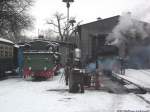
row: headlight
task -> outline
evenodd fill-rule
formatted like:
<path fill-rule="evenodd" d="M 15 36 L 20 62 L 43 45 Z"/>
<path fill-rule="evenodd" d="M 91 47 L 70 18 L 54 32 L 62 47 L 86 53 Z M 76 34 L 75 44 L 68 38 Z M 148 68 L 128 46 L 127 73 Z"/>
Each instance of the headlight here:
<path fill-rule="evenodd" d="M 47 67 L 44 67 L 45 72 L 47 69 Z"/>
<path fill-rule="evenodd" d="M 29 70 L 33 69 L 31 68 L 33 67 L 29 67 Z"/>

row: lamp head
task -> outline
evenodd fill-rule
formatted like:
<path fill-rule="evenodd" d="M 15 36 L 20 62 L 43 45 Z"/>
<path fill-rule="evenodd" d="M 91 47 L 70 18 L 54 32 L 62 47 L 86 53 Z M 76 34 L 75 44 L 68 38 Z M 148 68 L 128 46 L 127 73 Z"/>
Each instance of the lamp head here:
<path fill-rule="evenodd" d="M 62 1 L 67 3 L 70 2 L 74 2 L 74 0 L 62 0 Z"/>

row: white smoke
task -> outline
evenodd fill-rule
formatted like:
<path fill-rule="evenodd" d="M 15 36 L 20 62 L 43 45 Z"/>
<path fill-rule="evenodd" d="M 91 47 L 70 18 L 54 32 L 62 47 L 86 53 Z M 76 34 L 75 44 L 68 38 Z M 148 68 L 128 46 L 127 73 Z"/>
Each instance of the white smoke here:
<path fill-rule="evenodd" d="M 118 24 L 108 36 L 106 42 L 106 44 L 109 44 L 118 46 L 121 52 L 121 55 L 119 55 L 124 57 L 128 55 L 130 57 L 130 62 L 134 63 L 135 65 L 139 67 L 139 64 L 141 68 L 146 66 L 150 67 L 150 59 L 148 57 L 150 57 L 150 46 L 148 43 L 147 45 L 142 43 L 144 41 L 150 40 L 150 1 L 144 0 L 143 0 L 144 2 L 136 8 L 135 9 L 135 10 L 130 13 L 124 13 L 120 16 Z M 128 50 L 127 52 L 126 54 L 126 50 Z M 147 54 L 147 58 L 146 55 L 146 53 Z"/>
<path fill-rule="evenodd" d="M 131 40 L 146 39 L 144 38 L 150 37 L 150 25 L 146 24 L 149 23 L 150 23 L 150 1 L 146 0 L 143 0 L 140 4 L 133 8 L 135 9 L 130 12 L 126 13 L 124 13 L 120 16 L 118 25 L 114 28 L 112 32 L 107 38 L 107 43 L 119 46 L 121 44 L 125 42 L 127 42 Z"/>
<path fill-rule="evenodd" d="M 127 13 L 120 16 L 118 25 L 114 28 L 112 32 L 107 38 L 107 42 L 113 45 L 117 45 L 118 46 L 123 43 L 126 42 L 130 41 L 131 40 L 135 40 L 135 41 L 140 39 L 142 40 L 146 38 L 150 37 L 150 24 L 144 22 L 136 19 L 137 18 L 133 18 L 132 14 L 128 13 Z"/>

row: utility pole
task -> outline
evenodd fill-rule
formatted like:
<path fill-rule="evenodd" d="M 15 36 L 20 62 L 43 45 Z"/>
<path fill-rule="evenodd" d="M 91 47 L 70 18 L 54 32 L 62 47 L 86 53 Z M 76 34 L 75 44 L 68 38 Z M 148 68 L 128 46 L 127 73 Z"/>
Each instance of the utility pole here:
<path fill-rule="evenodd" d="M 70 3 L 75 1 L 73 0 L 63 0 L 64 3 L 66 3 L 67 11 L 67 27 L 66 31 L 67 29 L 66 39 L 70 38 L 69 37 L 69 13 Z"/>

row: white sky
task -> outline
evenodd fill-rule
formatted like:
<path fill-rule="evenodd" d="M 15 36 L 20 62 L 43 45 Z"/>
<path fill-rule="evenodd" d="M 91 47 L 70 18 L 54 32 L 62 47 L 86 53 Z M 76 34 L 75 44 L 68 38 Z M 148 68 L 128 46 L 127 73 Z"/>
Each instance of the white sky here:
<path fill-rule="evenodd" d="M 76 17 L 77 21 L 79 21 L 83 20 L 82 24 L 83 23 L 85 23 L 95 21 L 97 17 L 105 18 L 113 16 L 123 14 L 121 13 L 126 12 L 128 11 L 136 13 L 136 12 L 140 12 L 142 16 L 143 12 L 141 10 L 146 6 L 147 6 L 149 10 L 150 7 L 147 5 L 150 5 L 150 0 L 74 0 L 70 7 L 70 16 Z M 45 23 L 46 19 L 47 19 L 53 16 L 53 14 L 57 11 L 65 14 L 66 16 L 67 12 L 66 4 L 61 1 L 63 0 L 35 0 L 35 4 L 34 5 L 31 9 L 31 13 L 35 18 L 36 19 L 35 24 L 35 28 L 32 32 L 31 34 L 33 35 L 37 35 L 38 31 L 38 29 L 43 30 L 43 29 L 47 29 L 48 27 Z"/>

